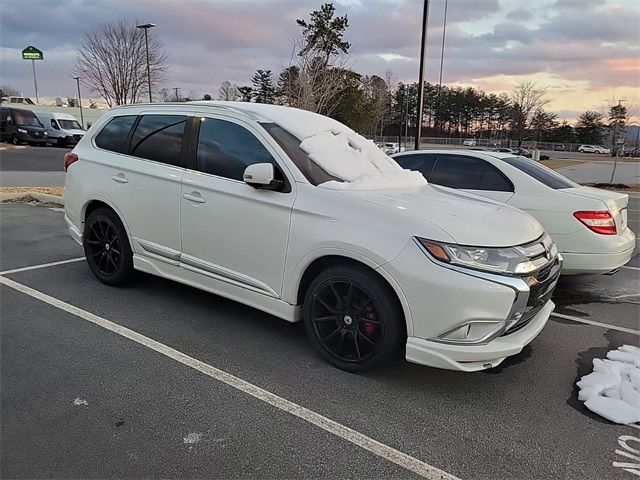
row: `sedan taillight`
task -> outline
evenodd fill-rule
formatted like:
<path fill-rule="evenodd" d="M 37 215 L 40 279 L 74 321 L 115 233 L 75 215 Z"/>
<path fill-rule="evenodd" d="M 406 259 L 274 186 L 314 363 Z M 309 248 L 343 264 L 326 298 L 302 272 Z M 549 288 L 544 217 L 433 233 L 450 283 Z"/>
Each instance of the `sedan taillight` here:
<path fill-rule="evenodd" d="M 77 155 L 77 154 L 74 153 L 70 151 L 71 152 L 67 152 L 64 156 L 64 170 L 66 173 L 69 167 L 69 166 L 75 162 L 79 159 Z"/>
<path fill-rule="evenodd" d="M 573 216 L 595 233 L 607 235 L 615 235 L 617 231 L 614 219 L 609 211 L 578 211 L 573 213 Z"/>

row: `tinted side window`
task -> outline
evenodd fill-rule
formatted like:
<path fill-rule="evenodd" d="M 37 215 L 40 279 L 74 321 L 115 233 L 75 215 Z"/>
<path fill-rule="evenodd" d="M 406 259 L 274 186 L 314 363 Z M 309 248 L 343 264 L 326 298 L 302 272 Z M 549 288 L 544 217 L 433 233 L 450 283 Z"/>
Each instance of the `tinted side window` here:
<path fill-rule="evenodd" d="M 401 166 L 406 169 L 421 172 L 426 179 L 428 180 L 432 172 L 437 156 L 437 154 L 428 154 L 424 153 L 422 154 L 413 154 L 394 157 L 394 160 Z"/>
<path fill-rule="evenodd" d="M 252 133 L 240 125 L 219 119 L 206 118 L 201 121 L 198 140 L 197 159 L 198 170 L 207 173 L 218 176 L 242 181 L 244 171 L 248 165 L 259 163 L 272 163 L 277 169 L 277 165 L 270 153 Z"/>
<path fill-rule="evenodd" d="M 513 185 L 505 175 L 492 165 L 485 161 L 485 166 L 482 177 L 476 190 L 512 192 L 514 191 Z"/>
<path fill-rule="evenodd" d="M 115 117 L 105 125 L 96 138 L 95 142 L 98 147 L 103 149 L 119 153 L 127 153 L 125 150 L 125 142 L 130 130 L 134 123 L 137 117 L 134 115 L 130 115 L 124 116 Z"/>
<path fill-rule="evenodd" d="M 163 163 L 177 166 L 181 166 L 181 153 L 182 141 L 186 123 L 187 117 L 178 115 L 146 115 L 141 118 L 132 137 L 130 154 L 139 157 Z"/>
<path fill-rule="evenodd" d="M 484 168 L 483 161 L 475 158 L 456 155 L 438 155 L 437 161 L 431 176 L 428 180 L 432 183 L 458 189 L 477 189 L 481 180 Z"/>

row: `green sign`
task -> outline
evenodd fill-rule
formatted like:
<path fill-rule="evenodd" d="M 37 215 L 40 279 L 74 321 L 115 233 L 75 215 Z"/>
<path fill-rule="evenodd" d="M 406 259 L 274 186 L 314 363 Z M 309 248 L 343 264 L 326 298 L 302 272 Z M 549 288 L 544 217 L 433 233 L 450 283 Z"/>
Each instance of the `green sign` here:
<path fill-rule="evenodd" d="M 26 60 L 43 60 L 43 52 L 40 50 L 32 46 L 29 46 L 23 50 L 22 53 L 22 58 Z"/>

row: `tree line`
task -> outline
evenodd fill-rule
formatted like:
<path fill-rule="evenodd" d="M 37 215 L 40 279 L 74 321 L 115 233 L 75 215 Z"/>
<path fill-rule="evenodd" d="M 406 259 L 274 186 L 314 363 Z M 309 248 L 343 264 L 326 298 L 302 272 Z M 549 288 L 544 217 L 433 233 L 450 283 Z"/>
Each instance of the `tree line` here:
<path fill-rule="evenodd" d="M 238 85 L 226 80 L 219 86 L 217 99 L 285 105 L 308 110 L 333 117 L 357 131 L 370 136 L 415 135 L 418 103 L 418 84 L 394 83 L 392 72 L 386 72 L 383 77 L 376 75 L 363 75 L 352 68 L 349 58 L 350 43 L 344 38 L 349 25 L 348 15 L 338 16 L 332 3 L 326 3 L 310 13 L 309 19 L 297 19 L 298 32 L 289 62 L 277 74 L 268 69 L 257 69 L 247 84 Z M 544 108 L 548 103 L 547 90 L 531 82 L 521 82 L 510 92 L 497 94 L 470 87 L 452 87 L 425 83 L 423 136 L 471 137 L 522 141 L 602 143 L 605 125 L 622 133 L 627 117 L 626 108 L 620 105 L 612 107 L 608 120 L 600 112 L 585 111 L 572 126 Z M 122 22 L 105 26 L 86 35 L 78 51 L 74 72 L 82 77 L 83 82 L 101 95 L 110 106 L 140 101 L 147 94 L 146 69 L 143 52 L 144 39 L 141 30 Z M 152 39 L 149 48 L 152 84 L 161 85 L 166 71 L 166 55 L 156 41 Z M 172 97 L 166 89 L 162 89 L 159 96 L 166 101 L 195 99 L 193 95 Z M 209 100 L 214 97 L 206 93 L 202 98 Z"/>

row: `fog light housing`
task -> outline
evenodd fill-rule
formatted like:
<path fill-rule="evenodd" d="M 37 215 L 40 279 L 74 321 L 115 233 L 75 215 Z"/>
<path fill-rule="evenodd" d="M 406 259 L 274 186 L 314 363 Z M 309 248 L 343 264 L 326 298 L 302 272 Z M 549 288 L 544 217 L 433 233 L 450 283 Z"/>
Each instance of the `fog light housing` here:
<path fill-rule="evenodd" d="M 455 327 L 438 336 L 432 340 L 445 343 L 474 344 L 480 344 L 488 341 L 501 333 L 504 329 L 506 322 L 504 321 L 478 320 L 474 320 Z"/>

